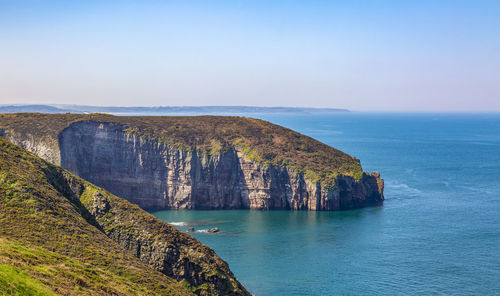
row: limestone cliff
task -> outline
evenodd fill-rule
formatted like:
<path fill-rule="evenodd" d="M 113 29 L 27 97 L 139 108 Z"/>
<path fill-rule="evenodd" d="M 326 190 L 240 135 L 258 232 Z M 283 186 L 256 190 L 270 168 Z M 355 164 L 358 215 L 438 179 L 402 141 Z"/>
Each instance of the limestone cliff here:
<path fill-rule="evenodd" d="M 324 210 L 340 210 L 379 204 L 383 199 L 383 182 L 378 173 L 363 173 L 357 159 L 312 139 L 289 130 L 260 120 L 234 117 L 120 117 L 101 115 L 58 115 L 18 114 L 0 116 L 0 127 L 10 140 L 119 196 L 126 198 L 144 208 L 165 209 L 233 209 L 240 208 L 263 209 Z M 29 126 L 36 124 L 38 129 Z"/>

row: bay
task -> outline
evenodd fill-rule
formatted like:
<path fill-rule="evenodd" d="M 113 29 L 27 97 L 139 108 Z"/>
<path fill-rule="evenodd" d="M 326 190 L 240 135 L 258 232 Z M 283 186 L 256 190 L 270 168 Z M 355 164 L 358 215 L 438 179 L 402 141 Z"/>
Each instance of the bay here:
<path fill-rule="evenodd" d="M 358 113 L 354 112 L 340 114 L 288 115 L 269 114 L 252 116 L 291 128 L 359 158 L 365 171 L 380 171 L 385 181 L 385 201 L 383 206 L 340 212 L 275 211 L 230 210 L 226 211 L 157 211 L 154 215 L 184 231 L 192 226 L 202 231 L 214 226 L 221 229 L 220 233 L 213 234 L 198 232 L 192 235 L 212 248 L 229 264 L 231 269 L 248 290 L 257 295 L 500 295 L 500 114 L 460 114 Z"/>

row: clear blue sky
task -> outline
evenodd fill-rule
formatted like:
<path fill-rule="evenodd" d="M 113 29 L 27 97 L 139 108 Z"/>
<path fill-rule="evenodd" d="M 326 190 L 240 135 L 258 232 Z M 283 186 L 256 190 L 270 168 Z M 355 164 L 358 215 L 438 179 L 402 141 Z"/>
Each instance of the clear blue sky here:
<path fill-rule="evenodd" d="M 186 1 L 0 1 L 0 104 L 21 103 L 54 103 L 104 105 L 247 105 L 270 106 L 337 107 L 356 110 L 421 111 L 500 111 L 500 1 L 379 0 L 367 1 Z"/>

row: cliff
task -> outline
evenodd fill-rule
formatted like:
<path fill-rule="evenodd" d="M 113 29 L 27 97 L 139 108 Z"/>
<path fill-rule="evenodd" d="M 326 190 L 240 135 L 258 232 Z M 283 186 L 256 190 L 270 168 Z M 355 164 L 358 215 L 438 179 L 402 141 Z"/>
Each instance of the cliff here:
<path fill-rule="evenodd" d="M 378 173 L 364 173 L 358 160 L 340 151 L 304 135 L 268 122 L 251 118 L 210 116 L 184 117 L 122 117 L 100 114 L 81 115 L 77 114 L 26 114 L 0 114 L 0 129 L 9 140 L 89 181 L 133 202 L 144 208 L 155 209 L 230 209 L 241 208 L 264 209 L 325 210 L 341 210 L 379 204 L 383 201 L 383 182 Z"/>
<path fill-rule="evenodd" d="M 0 138 L 0 295 L 195 295 L 250 295 L 230 271 L 227 264 L 210 249 L 192 237 L 157 219 L 137 206 L 106 191 Z"/>

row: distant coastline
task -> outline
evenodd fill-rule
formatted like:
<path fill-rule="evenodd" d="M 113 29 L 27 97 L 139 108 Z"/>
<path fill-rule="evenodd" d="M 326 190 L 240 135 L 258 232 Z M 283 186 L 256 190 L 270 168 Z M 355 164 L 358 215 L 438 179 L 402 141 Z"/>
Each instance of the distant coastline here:
<path fill-rule="evenodd" d="M 350 112 L 350 110 L 338 108 L 316 108 L 294 107 L 269 107 L 247 106 L 167 106 L 145 107 L 131 107 L 109 106 L 62 105 L 0 105 L 0 113 L 16 113 L 25 112 L 48 113 L 107 113 L 119 115 L 142 114 L 152 114 L 156 115 L 169 114 L 264 114 L 277 113 L 300 114 L 320 114 L 331 113 Z"/>

